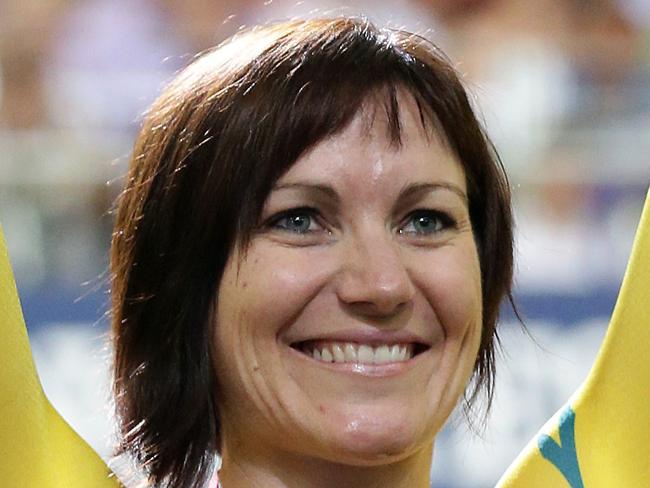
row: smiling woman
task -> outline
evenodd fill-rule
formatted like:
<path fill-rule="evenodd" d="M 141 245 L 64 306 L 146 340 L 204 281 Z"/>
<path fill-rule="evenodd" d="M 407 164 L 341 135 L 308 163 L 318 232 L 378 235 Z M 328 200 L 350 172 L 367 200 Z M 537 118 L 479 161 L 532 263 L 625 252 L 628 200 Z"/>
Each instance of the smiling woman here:
<path fill-rule="evenodd" d="M 423 131 L 415 101 L 398 91 L 402 146 L 390 148 L 384 114 L 377 113 L 370 128 L 362 110 L 341 133 L 327 138 L 298 159 L 271 191 L 262 210 L 262 225 L 254 233 L 244 255 L 235 252 L 225 268 L 218 294 L 214 348 L 215 366 L 222 396 L 219 414 L 222 424 L 224 461 L 239 462 L 248 458 L 246 439 L 257 439 L 266 459 L 278 450 L 305 458 L 318 452 L 318 458 L 302 464 L 309 474 L 319 471 L 319 480 L 324 484 L 329 471 L 319 464 L 340 464 L 326 486 L 339 486 L 345 470 L 360 473 L 359 466 L 374 466 L 373 476 L 388 465 L 420 458 L 425 467 L 431 458 L 431 441 L 460 397 L 473 368 L 480 341 L 481 291 L 479 263 L 467 206 L 464 171 L 456 159 L 436 137 Z M 298 482 L 293 474 L 283 470 L 285 486 L 310 486 L 304 472 Z M 387 486 L 399 486 L 398 480 L 387 475 L 380 477 Z M 429 469 L 421 471 L 420 485 L 427 486 Z M 221 476 L 226 483 L 231 473 L 226 462 Z M 373 486 L 356 478 L 355 486 Z"/>
<path fill-rule="evenodd" d="M 223 488 L 258 487 L 428 487 L 434 439 L 461 397 L 470 404 L 482 389 L 491 399 L 496 322 L 500 301 L 509 295 L 512 275 L 512 233 L 509 190 L 503 169 L 474 115 L 458 77 L 440 52 L 423 38 L 405 32 L 380 30 L 365 21 L 344 18 L 279 24 L 242 33 L 199 58 L 174 80 L 151 109 L 136 143 L 126 187 L 119 201 L 112 251 L 115 390 L 122 435 L 121 451 L 133 454 L 155 484 L 173 487 L 198 486 L 208 478 L 215 453 L 222 455 L 220 477 Z"/>

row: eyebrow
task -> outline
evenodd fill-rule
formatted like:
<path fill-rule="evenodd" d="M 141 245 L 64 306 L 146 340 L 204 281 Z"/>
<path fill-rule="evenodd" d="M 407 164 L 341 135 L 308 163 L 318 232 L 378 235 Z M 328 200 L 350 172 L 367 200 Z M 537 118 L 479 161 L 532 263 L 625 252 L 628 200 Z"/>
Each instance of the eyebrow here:
<path fill-rule="evenodd" d="M 426 193 L 442 190 L 450 191 L 459 196 L 465 205 L 468 206 L 468 198 L 465 192 L 458 186 L 454 184 L 446 182 L 437 182 L 435 183 L 415 183 L 406 185 L 400 192 L 397 201 L 402 201 L 410 198 L 417 197 Z M 308 192 L 316 192 L 327 198 L 333 200 L 336 204 L 340 203 L 340 196 L 331 186 L 317 183 L 284 183 L 273 186 L 273 191 L 290 189 Z"/>
<path fill-rule="evenodd" d="M 333 201 L 337 204 L 340 203 L 340 196 L 331 186 L 315 183 L 285 183 L 283 184 L 275 185 L 271 191 L 286 190 L 286 189 L 293 190 L 297 190 L 307 192 L 314 192 L 322 195 L 321 196 Z"/>
<path fill-rule="evenodd" d="M 397 201 L 440 190 L 447 190 L 452 192 L 461 198 L 466 205 L 469 204 L 467 195 L 460 187 L 454 184 L 446 182 L 439 182 L 435 183 L 418 183 L 407 185 L 401 190 Z"/>

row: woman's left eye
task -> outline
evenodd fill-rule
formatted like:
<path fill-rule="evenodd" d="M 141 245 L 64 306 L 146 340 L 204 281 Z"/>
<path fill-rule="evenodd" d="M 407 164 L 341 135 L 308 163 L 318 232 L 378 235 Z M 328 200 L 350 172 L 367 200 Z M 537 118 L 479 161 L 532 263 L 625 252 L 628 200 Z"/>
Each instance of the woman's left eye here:
<path fill-rule="evenodd" d="M 407 219 L 406 224 L 399 229 L 399 234 L 409 234 L 419 236 L 425 236 L 441 232 L 450 227 L 454 227 L 455 223 L 452 217 L 445 213 L 431 210 L 419 210 L 409 215 Z"/>

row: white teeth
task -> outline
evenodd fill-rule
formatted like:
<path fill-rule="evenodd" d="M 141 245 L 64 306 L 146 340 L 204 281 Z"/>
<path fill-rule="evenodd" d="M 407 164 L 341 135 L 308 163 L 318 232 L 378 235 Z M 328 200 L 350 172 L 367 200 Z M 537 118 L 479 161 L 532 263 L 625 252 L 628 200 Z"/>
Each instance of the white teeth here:
<path fill-rule="evenodd" d="M 357 361 L 357 352 L 356 347 L 349 343 L 346 343 L 344 347 L 345 361 L 348 362 L 352 362 L 356 363 Z"/>
<path fill-rule="evenodd" d="M 335 362 L 340 363 L 346 362 L 345 361 L 345 356 L 343 351 L 340 345 L 339 344 L 335 344 L 333 345 L 332 346 L 332 351 Z"/>
<path fill-rule="evenodd" d="M 316 360 L 329 363 L 349 363 L 375 365 L 390 363 L 407 361 L 413 357 L 413 349 L 412 344 L 395 344 L 391 345 L 385 344 L 374 347 L 364 344 L 352 343 L 348 342 L 344 343 L 333 343 L 319 344 L 312 348 L 309 347 L 305 349 L 305 353 L 311 356 Z"/>
<path fill-rule="evenodd" d="M 333 361 L 333 357 L 329 349 L 327 348 L 323 348 L 321 354 L 321 360 L 325 362 L 331 362 Z"/>
<path fill-rule="evenodd" d="M 360 345 L 358 349 L 358 362 L 366 364 L 372 364 L 374 357 L 373 349 L 369 346 L 365 345 Z"/>
<path fill-rule="evenodd" d="M 389 351 L 389 347 L 387 345 L 383 345 L 375 349 L 374 360 L 374 364 L 381 364 L 385 363 L 390 362 L 391 356 Z"/>

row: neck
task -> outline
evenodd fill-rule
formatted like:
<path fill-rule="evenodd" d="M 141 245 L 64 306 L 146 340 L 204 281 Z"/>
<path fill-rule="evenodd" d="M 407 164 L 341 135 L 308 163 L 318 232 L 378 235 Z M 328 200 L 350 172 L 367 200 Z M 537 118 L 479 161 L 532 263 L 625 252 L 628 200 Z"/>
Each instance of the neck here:
<path fill-rule="evenodd" d="M 371 466 L 354 466 L 286 453 L 268 453 L 256 455 L 223 451 L 222 464 L 219 473 L 220 482 L 223 488 L 330 488 L 334 486 L 341 488 L 356 488 L 360 486 L 374 488 L 389 486 L 393 488 L 428 488 L 433 446 L 431 445 L 402 460 L 393 463 Z"/>

